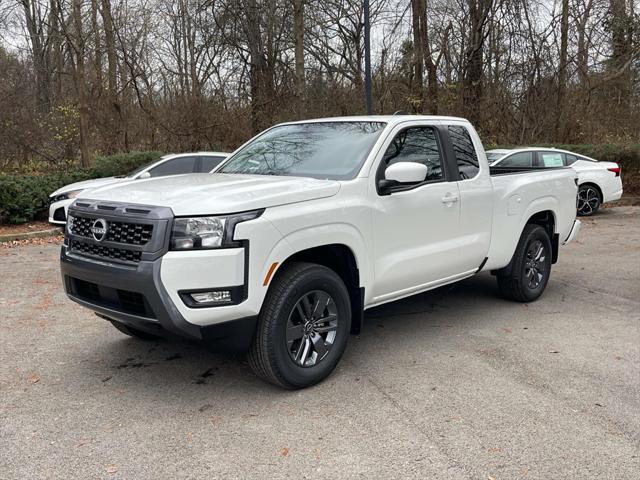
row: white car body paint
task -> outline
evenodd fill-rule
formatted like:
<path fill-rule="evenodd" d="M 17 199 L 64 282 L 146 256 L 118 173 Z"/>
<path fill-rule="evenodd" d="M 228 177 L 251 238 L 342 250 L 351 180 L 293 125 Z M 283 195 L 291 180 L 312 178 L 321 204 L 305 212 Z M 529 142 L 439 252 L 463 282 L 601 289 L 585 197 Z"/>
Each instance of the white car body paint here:
<path fill-rule="evenodd" d="M 602 203 L 611 202 L 620 199 L 623 193 L 622 179 L 621 174 L 617 175 L 608 169 L 620 167 L 617 163 L 604 161 L 600 161 L 567 150 L 536 147 L 537 148 L 499 149 L 492 150 L 488 152 L 496 155 L 502 155 L 499 159 L 492 162 L 490 166 L 499 166 L 509 155 L 520 152 L 555 152 L 573 156 L 579 159 L 569 165 L 572 168 L 578 173 L 578 185 L 591 184 L 596 185 L 602 196 Z"/>
<path fill-rule="evenodd" d="M 140 179 L 144 174 L 165 163 L 176 158 L 189 157 L 221 157 L 226 158 L 229 153 L 217 152 L 193 152 L 195 153 L 174 154 L 166 155 L 131 176 L 99 178 L 73 183 L 60 188 L 50 194 L 49 218 L 48 219 L 49 223 L 61 225 L 65 225 L 69 205 L 71 205 L 77 196 L 54 201 L 55 198 L 66 193 L 80 191 L 82 195 L 87 190 L 93 189 L 115 184 L 121 184 L 130 181 Z M 60 219 L 60 213 L 55 214 L 62 209 L 64 212 L 64 220 Z"/>

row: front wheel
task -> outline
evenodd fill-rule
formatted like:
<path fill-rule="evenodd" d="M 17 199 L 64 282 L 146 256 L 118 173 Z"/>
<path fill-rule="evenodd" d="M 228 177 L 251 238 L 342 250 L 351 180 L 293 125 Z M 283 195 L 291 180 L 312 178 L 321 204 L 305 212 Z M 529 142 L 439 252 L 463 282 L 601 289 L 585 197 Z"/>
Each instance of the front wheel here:
<path fill-rule="evenodd" d="M 506 298 L 521 302 L 531 302 L 540 297 L 544 291 L 550 277 L 552 256 L 551 242 L 547 231 L 539 225 L 527 224 L 524 229 L 511 262 L 502 272 L 498 271 L 497 279 L 500 292 Z"/>
<path fill-rule="evenodd" d="M 591 185 L 586 184 L 580 186 L 578 190 L 577 207 L 577 212 L 579 216 L 590 216 L 594 214 L 598 211 L 601 204 L 601 200 L 600 195 L 596 188 Z"/>
<path fill-rule="evenodd" d="M 256 333 L 248 354 L 249 365 L 258 376 L 269 382 L 284 388 L 293 389 L 308 387 L 323 380 L 333 371 L 344 351 L 350 330 L 351 312 L 348 291 L 340 277 L 333 271 L 323 266 L 307 263 L 293 263 L 277 274 L 266 296 L 259 318 Z"/>

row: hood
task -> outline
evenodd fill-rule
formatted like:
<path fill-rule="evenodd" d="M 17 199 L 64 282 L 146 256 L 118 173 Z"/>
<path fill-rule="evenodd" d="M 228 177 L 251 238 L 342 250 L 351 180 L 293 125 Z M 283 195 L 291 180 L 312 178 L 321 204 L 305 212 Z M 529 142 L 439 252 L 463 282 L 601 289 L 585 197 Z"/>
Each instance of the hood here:
<path fill-rule="evenodd" d="M 109 177 L 94 179 L 73 183 L 62 187 L 50 194 L 51 198 L 52 197 L 68 192 L 78 190 L 82 190 L 96 188 L 115 183 L 121 182 L 127 180 L 126 178 Z"/>
<path fill-rule="evenodd" d="M 340 190 L 340 183 L 332 180 L 321 180 L 302 177 L 221 174 L 199 173 L 155 178 L 117 185 L 108 186 L 82 194 L 79 198 L 87 200 L 98 200 L 156 206 L 165 206 L 171 208 L 176 216 L 226 214 L 306 201 L 335 195 Z"/>

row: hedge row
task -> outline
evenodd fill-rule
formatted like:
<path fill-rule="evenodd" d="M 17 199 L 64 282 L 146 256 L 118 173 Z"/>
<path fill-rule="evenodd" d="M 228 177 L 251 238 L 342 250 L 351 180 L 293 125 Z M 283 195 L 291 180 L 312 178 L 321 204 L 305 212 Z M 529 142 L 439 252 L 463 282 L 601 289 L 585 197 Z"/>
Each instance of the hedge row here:
<path fill-rule="evenodd" d="M 0 223 L 23 223 L 42 216 L 46 213 L 49 195 L 58 188 L 74 182 L 95 178 L 123 175 L 160 157 L 160 152 L 152 151 L 148 152 L 136 152 L 102 157 L 98 157 L 91 168 L 36 175 L 0 174 Z M 640 195 L 640 144 L 618 145 L 620 144 L 580 145 L 545 144 L 539 147 L 555 147 L 571 151 L 603 161 L 612 161 L 618 163 L 622 168 L 623 185 L 627 195 Z"/>
<path fill-rule="evenodd" d="M 96 178 L 124 175 L 141 166 L 153 161 L 161 156 L 161 152 L 149 151 L 98 157 L 91 168 L 34 175 L 22 175 L 16 174 L 0 175 L 0 223 L 24 223 L 46 215 L 48 205 L 49 195 L 59 188 L 74 182 Z"/>

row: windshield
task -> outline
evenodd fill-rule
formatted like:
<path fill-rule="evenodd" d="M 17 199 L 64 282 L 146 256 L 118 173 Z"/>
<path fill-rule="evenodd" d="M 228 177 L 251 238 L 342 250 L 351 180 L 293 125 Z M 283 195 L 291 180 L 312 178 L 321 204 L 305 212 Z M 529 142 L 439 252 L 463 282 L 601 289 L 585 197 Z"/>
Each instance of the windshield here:
<path fill-rule="evenodd" d="M 277 126 L 256 138 L 229 159 L 216 173 L 272 175 L 299 176 L 337 180 L 354 178 L 372 147 L 386 124 L 382 122 L 357 122 L 317 122 Z"/>

